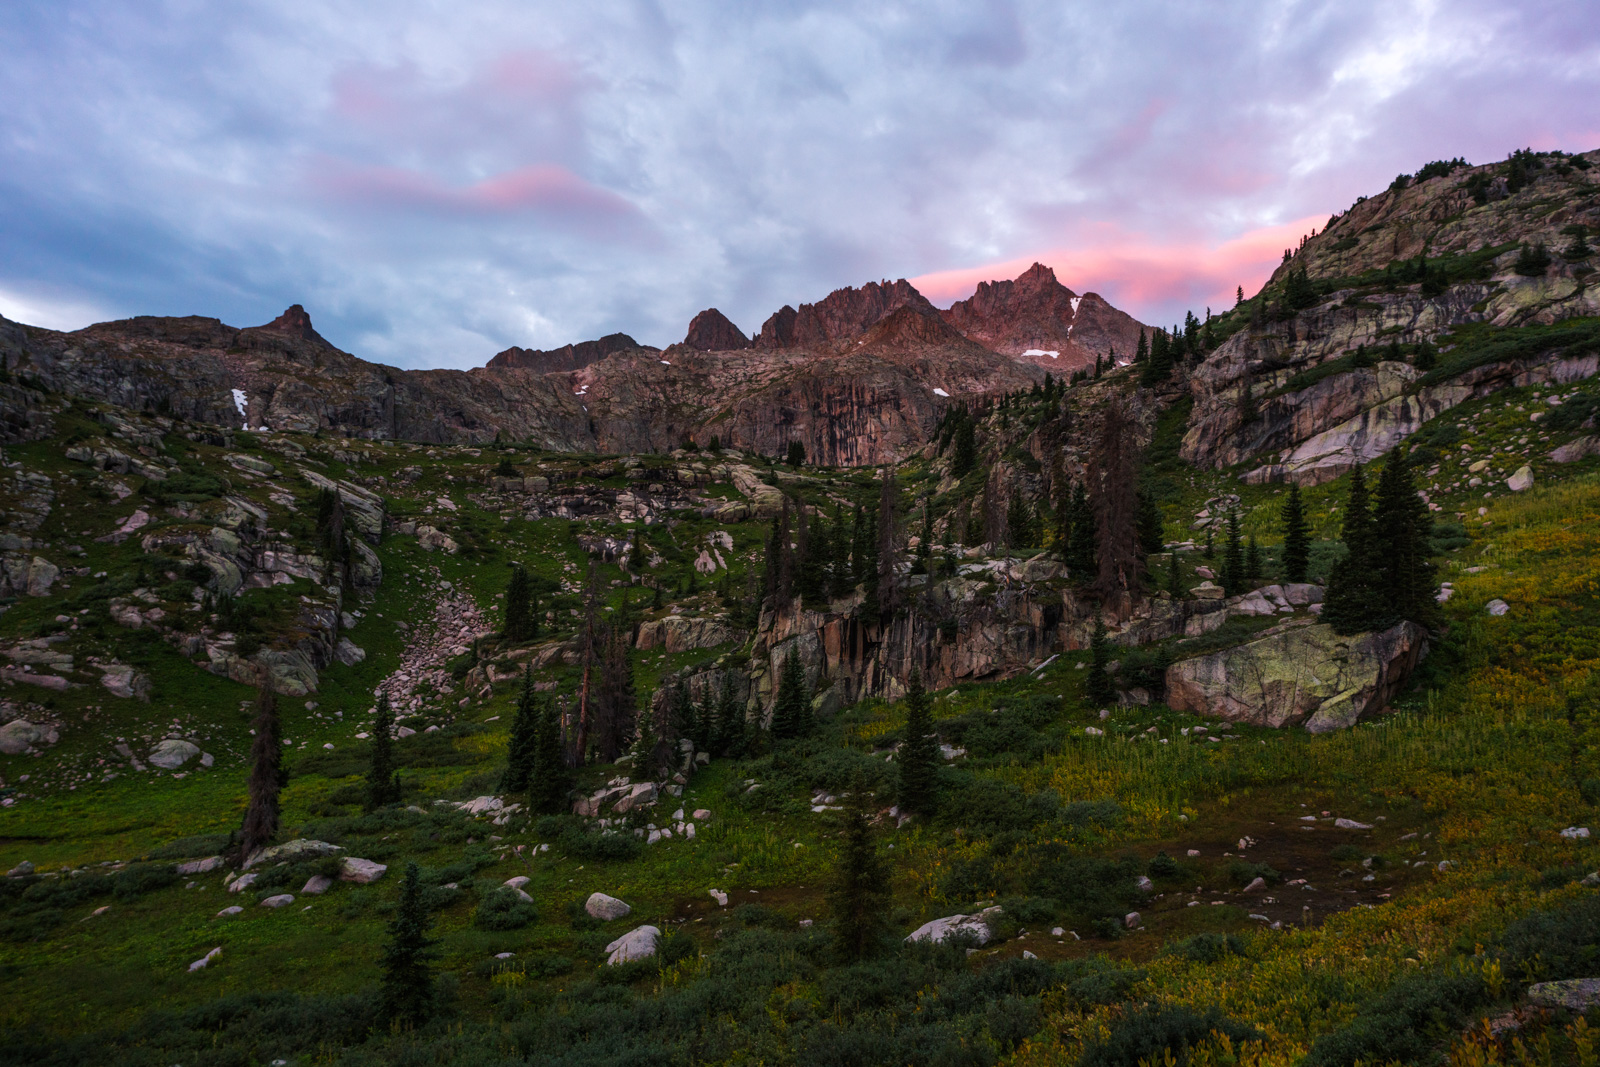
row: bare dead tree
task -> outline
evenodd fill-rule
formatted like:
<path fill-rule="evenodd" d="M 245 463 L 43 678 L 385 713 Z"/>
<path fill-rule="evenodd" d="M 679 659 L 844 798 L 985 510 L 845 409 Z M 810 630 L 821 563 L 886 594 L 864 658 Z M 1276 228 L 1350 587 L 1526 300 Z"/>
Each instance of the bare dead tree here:
<path fill-rule="evenodd" d="M 239 859 L 241 863 L 269 843 L 278 834 L 280 814 L 279 793 L 285 781 L 281 766 L 282 754 L 275 694 L 269 683 L 264 681 L 258 689 L 251 756 L 252 767 L 247 786 L 248 804 L 242 825 Z"/>
<path fill-rule="evenodd" d="M 1096 577 L 1093 587 L 1104 598 L 1126 593 L 1136 599 L 1140 596 L 1139 577 L 1143 563 L 1137 530 L 1138 499 L 1137 494 L 1138 457 L 1133 424 L 1121 399 L 1114 397 L 1107 404 L 1090 458 L 1088 475 L 1090 499 L 1095 519 L 1098 544 Z"/>

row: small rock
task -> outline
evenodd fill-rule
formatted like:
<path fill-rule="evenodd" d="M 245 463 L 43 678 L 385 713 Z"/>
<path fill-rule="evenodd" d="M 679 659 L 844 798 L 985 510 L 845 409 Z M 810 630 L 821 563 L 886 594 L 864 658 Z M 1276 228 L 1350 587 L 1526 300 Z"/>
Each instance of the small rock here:
<path fill-rule="evenodd" d="M 627 933 L 606 946 L 608 953 L 607 965 L 611 966 L 648 958 L 656 953 L 660 935 L 659 929 L 650 925 L 645 925 Z"/>
<path fill-rule="evenodd" d="M 1139 892 L 1148 893 L 1154 891 L 1154 886 L 1151 880 L 1147 876 L 1141 875 L 1136 878 L 1135 887 Z"/>
<path fill-rule="evenodd" d="M 213 856 L 208 858 L 194 860 L 179 864 L 175 869 L 176 873 L 180 875 L 190 875 L 208 873 L 224 866 L 222 856 Z"/>
<path fill-rule="evenodd" d="M 386 872 L 388 866 L 365 859 L 353 857 L 342 857 L 339 880 L 361 884 L 370 884 L 381 879 Z"/>
<path fill-rule="evenodd" d="M 1055 937 L 1062 937 L 1065 932 L 1064 927 L 1053 927 L 1050 934 Z"/>
<path fill-rule="evenodd" d="M 212 960 L 220 956 L 223 951 L 220 946 L 211 950 L 203 957 L 191 963 L 188 969 L 191 973 L 200 970 L 205 969 Z"/>
<path fill-rule="evenodd" d="M 518 875 L 507 880 L 502 884 L 506 887 L 516 889 L 521 889 L 531 880 L 528 876 L 522 875 Z"/>
<path fill-rule="evenodd" d="M 7 872 L 8 877 L 24 877 L 33 874 L 35 870 L 34 865 L 29 861 L 24 860 Z"/>
<path fill-rule="evenodd" d="M 176 770 L 189 760 L 200 755 L 200 748 L 189 741 L 180 739 L 168 739 L 159 743 L 146 759 L 148 763 L 169 770 Z"/>
<path fill-rule="evenodd" d="M 1141 920 L 1141 916 L 1139 912 L 1135 911 L 1126 914 L 1124 918 L 1124 924 L 1126 929 L 1136 929 L 1140 924 Z"/>
<path fill-rule="evenodd" d="M 726 892 L 716 889 L 712 889 L 708 892 L 716 901 L 720 906 L 725 907 L 728 901 L 728 896 Z"/>
<path fill-rule="evenodd" d="M 1590 838 L 1590 831 L 1588 827 L 1575 827 L 1567 827 L 1560 832 L 1560 836 L 1566 839 L 1573 840 L 1582 840 Z"/>
<path fill-rule="evenodd" d="M 585 911 L 589 916 L 604 921 L 610 921 L 626 917 L 631 913 L 631 907 L 619 899 L 600 892 L 593 892 L 585 904 Z"/>
<path fill-rule="evenodd" d="M 244 909 L 239 906 L 235 905 L 224 908 L 217 913 L 217 917 L 226 917 L 241 914 Z"/>
<path fill-rule="evenodd" d="M 310 877 L 301 890 L 303 895 L 319 895 L 327 891 L 333 885 L 333 879 L 325 875 L 318 874 Z"/>
<path fill-rule="evenodd" d="M 228 893 L 238 893 L 247 889 L 256 881 L 259 876 L 256 872 L 251 872 L 243 875 L 236 879 L 227 886 Z"/>
<path fill-rule="evenodd" d="M 1509 605 L 1503 600 L 1497 598 L 1490 601 L 1487 606 L 1488 613 L 1492 616 L 1505 616 L 1509 611 Z"/>
<path fill-rule="evenodd" d="M 712 812 L 708 809 L 695 809 L 693 813 L 693 819 L 697 822 L 703 822 L 711 818 Z"/>
<path fill-rule="evenodd" d="M 494 958 L 504 960 L 514 958 L 515 953 L 511 952 L 503 952 L 495 954 Z"/>
<path fill-rule="evenodd" d="M 1022 954 L 1022 958 L 1027 959 L 1038 959 L 1038 956 L 1031 951 L 1025 950 Z"/>
<path fill-rule="evenodd" d="M 1336 828 L 1350 830 L 1369 830 L 1373 828 L 1372 824 L 1367 824 L 1345 818 L 1337 818 L 1335 821 Z"/>
<path fill-rule="evenodd" d="M 276 894 L 261 901 L 260 907 L 277 908 L 294 903 L 295 897 L 291 894 Z"/>
<path fill-rule="evenodd" d="M 1244 888 L 1243 892 L 1247 894 L 1260 892 L 1266 890 L 1266 883 L 1263 877 L 1256 877 Z"/>

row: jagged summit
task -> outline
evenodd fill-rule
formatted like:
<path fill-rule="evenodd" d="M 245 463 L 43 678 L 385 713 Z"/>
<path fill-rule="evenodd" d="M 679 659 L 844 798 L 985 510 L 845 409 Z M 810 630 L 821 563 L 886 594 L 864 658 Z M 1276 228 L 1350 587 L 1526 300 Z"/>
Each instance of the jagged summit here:
<path fill-rule="evenodd" d="M 500 369 L 516 368 L 542 373 L 578 370 L 617 352 L 646 348 L 630 336 L 620 332 L 607 335 L 597 340 L 569 344 L 555 350 L 530 350 L 516 346 L 506 349 L 492 357 L 487 366 Z"/>
<path fill-rule="evenodd" d="M 904 278 L 891 282 L 885 281 L 838 289 L 816 304 L 801 304 L 798 310 L 786 305 L 767 319 L 755 341 L 755 347 L 767 349 L 825 346 L 856 337 L 893 311 L 902 307 L 911 307 L 925 312 L 936 313 L 931 303 Z"/>
<path fill-rule="evenodd" d="M 310 317 L 301 304 L 293 304 L 270 323 L 255 329 L 278 333 L 297 339 L 311 341 L 332 347 L 313 327 Z"/>
<path fill-rule="evenodd" d="M 1058 281 L 1052 269 L 1037 262 L 1015 279 L 979 283 L 973 296 L 942 313 L 946 321 L 965 336 L 996 351 L 1023 358 L 1060 371 L 1072 371 L 1092 364 L 1097 357 L 1109 359 L 1114 351 L 1125 356 L 1134 352 L 1142 325 L 1135 319 L 1112 307 L 1097 294 L 1078 295 Z"/>
<path fill-rule="evenodd" d="M 741 330 L 716 308 L 709 308 L 697 314 L 691 322 L 682 344 L 699 351 L 729 351 L 750 348 L 753 342 Z"/>

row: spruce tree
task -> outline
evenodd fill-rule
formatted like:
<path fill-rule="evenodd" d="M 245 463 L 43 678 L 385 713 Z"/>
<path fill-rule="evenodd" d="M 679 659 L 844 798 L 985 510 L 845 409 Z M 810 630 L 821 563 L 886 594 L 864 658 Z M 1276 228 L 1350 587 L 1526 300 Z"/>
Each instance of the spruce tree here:
<path fill-rule="evenodd" d="M 389 939 L 383 950 L 381 962 L 383 970 L 379 1015 L 380 1021 L 416 1027 L 426 1022 L 434 1010 L 434 982 L 431 965 L 436 941 L 427 936 L 432 919 L 426 901 L 417 863 L 408 861 L 402 880 L 394 918 L 388 926 Z"/>
<path fill-rule="evenodd" d="M 1337 633 L 1347 635 L 1369 630 L 1380 612 L 1377 563 L 1372 514 L 1363 470 L 1358 466 L 1352 471 L 1349 495 L 1345 509 L 1342 533 L 1346 554 L 1332 569 L 1325 592 L 1321 621 L 1332 626 Z"/>
<path fill-rule="evenodd" d="M 1006 543 L 1011 549 L 1029 547 L 1032 522 L 1031 510 L 1024 495 L 1019 487 L 1012 492 L 1006 511 Z"/>
<path fill-rule="evenodd" d="M 1160 553 L 1164 547 L 1164 521 L 1160 507 L 1152 493 L 1142 489 L 1138 492 L 1138 535 L 1142 550 L 1147 555 Z"/>
<path fill-rule="evenodd" d="M 239 862 L 243 862 L 270 842 L 278 834 L 280 818 L 280 792 L 286 777 L 281 765 L 282 751 L 275 694 L 267 682 L 258 687 L 255 710 L 254 733 L 251 750 L 251 772 L 247 784 L 248 802 L 242 826 Z"/>
<path fill-rule="evenodd" d="M 1141 329 L 1133 360 L 1134 364 L 1142 366 L 1147 364 L 1150 352 L 1150 343 L 1145 332 Z"/>
<path fill-rule="evenodd" d="M 973 469 L 977 460 L 974 425 L 971 416 L 964 413 L 954 434 L 954 448 L 951 460 L 950 472 L 952 476 L 958 479 L 963 477 Z"/>
<path fill-rule="evenodd" d="M 1234 596 L 1242 592 L 1245 581 L 1245 571 L 1240 532 L 1240 521 L 1237 511 L 1231 511 L 1227 519 L 1227 533 L 1221 577 L 1225 595 Z"/>
<path fill-rule="evenodd" d="M 509 741 L 507 765 L 499 783 L 499 791 L 503 793 L 520 793 L 528 790 L 534 762 L 537 726 L 540 711 L 532 681 L 530 663 L 525 668 Z"/>
<path fill-rule="evenodd" d="M 398 772 L 394 768 L 392 744 L 393 715 L 386 692 L 380 693 L 369 742 L 370 762 L 365 785 L 365 807 L 369 812 L 398 801 L 402 796 Z"/>
<path fill-rule="evenodd" d="M 532 588 L 530 576 L 522 564 L 513 564 L 511 574 L 505 592 L 503 635 L 509 643 L 521 643 L 530 640 L 535 636 L 532 606 Z"/>
<path fill-rule="evenodd" d="M 1071 542 L 1067 562 L 1068 570 L 1075 582 L 1086 582 L 1093 578 L 1097 568 L 1097 536 L 1094 513 L 1084 486 L 1081 482 L 1073 486 L 1071 501 Z"/>
<path fill-rule="evenodd" d="M 1167 580 L 1168 589 L 1174 598 L 1182 598 L 1184 594 L 1182 583 L 1179 554 L 1175 548 L 1169 552 Z"/>
<path fill-rule="evenodd" d="M 1384 608 L 1372 621 L 1373 627 L 1385 629 L 1404 619 L 1428 626 L 1436 616 L 1436 582 L 1431 556 L 1432 521 L 1425 504 L 1417 494 L 1409 463 L 1403 448 L 1391 451 L 1380 477 L 1373 504 L 1373 528 L 1378 589 L 1383 593 L 1374 600 Z"/>
<path fill-rule="evenodd" d="M 877 954 L 887 939 L 891 895 L 889 872 L 878 853 L 875 836 L 867 816 L 866 800 L 862 788 L 855 788 L 847 795 L 842 816 L 843 844 L 827 896 L 836 950 L 844 962 L 855 962 Z"/>
<path fill-rule="evenodd" d="M 553 701 L 547 694 L 537 698 L 537 713 L 529 776 L 529 793 L 530 811 L 535 814 L 561 814 L 566 808 L 567 795 L 570 789 L 570 777 L 562 750 L 560 714 Z"/>
<path fill-rule="evenodd" d="M 1116 696 L 1114 682 L 1107 669 L 1110 658 L 1110 644 L 1103 618 L 1097 618 L 1090 645 L 1091 658 L 1088 678 L 1086 680 L 1086 695 L 1092 704 L 1109 704 Z"/>
<path fill-rule="evenodd" d="M 1206 536 L 1202 551 L 1202 557 L 1208 561 L 1214 559 L 1215 554 L 1214 541 L 1214 531 L 1208 527 L 1206 532 Z"/>
<path fill-rule="evenodd" d="M 1243 573 L 1248 582 L 1254 582 L 1262 578 L 1262 560 L 1256 536 L 1252 534 L 1248 537 L 1245 549 Z"/>
<path fill-rule="evenodd" d="M 1306 582 L 1309 558 L 1310 541 L 1299 484 L 1291 483 L 1281 514 L 1284 536 L 1282 556 L 1286 581 L 1293 583 Z"/>
<path fill-rule="evenodd" d="M 908 682 L 905 703 L 907 716 L 904 738 L 897 755 L 898 777 L 897 800 L 902 811 L 926 817 L 932 815 L 937 805 L 936 777 L 940 754 L 936 737 L 933 733 L 930 701 L 924 689 L 919 671 L 913 670 Z"/>
<path fill-rule="evenodd" d="M 724 673 L 719 691 L 714 715 L 715 729 L 714 751 L 720 756 L 737 756 L 743 752 L 746 726 L 744 710 L 737 699 L 731 673 Z"/>
<path fill-rule="evenodd" d="M 1155 387 L 1170 378 L 1173 369 L 1172 342 L 1165 330 L 1157 329 L 1151 339 L 1147 357 L 1141 361 L 1137 354 L 1135 362 L 1141 364 L 1140 385 L 1147 387 Z"/>
<path fill-rule="evenodd" d="M 876 600 L 880 616 L 886 618 L 894 614 L 901 606 L 898 564 L 898 539 L 895 516 L 895 506 L 898 494 L 898 486 L 892 466 L 885 466 L 880 481 L 880 493 L 876 529 L 877 571 Z"/>
<path fill-rule="evenodd" d="M 811 724 L 810 697 L 805 677 L 804 667 L 796 650 L 792 649 L 780 669 L 779 686 L 775 700 L 770 732 L 775 739 L 784 740 L 801 737 L 809 733 Z"/>
<path fill-rule="evenodd" d="M 633 778 L 637 780 L 654 780 L 659 769 L 658 751 L 660 739 L 655 727 L 655 717 L 651 709 L 648 708 L 637 716 L 636 734 L 631 749 Z"/>

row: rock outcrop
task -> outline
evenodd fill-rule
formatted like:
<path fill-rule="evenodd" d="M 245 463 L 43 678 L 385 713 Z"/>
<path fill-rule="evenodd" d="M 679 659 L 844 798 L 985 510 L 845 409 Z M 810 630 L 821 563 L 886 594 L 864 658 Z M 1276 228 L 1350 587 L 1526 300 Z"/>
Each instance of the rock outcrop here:
<path fill-rule="evenodd" d="M 513 346 L 493 356 L 486 366 L 496 369 L 519 369 L 541 374 L 578 370 L 617 352 L 646 348 L 627 334 L 619 332 L 607 335 L 597 340 L 569 344 L 555 350 L 531 350 Z"/>
<path fill-rule="evenodd" d="M 1303 725 L 1309 732 L 1320 733 L 1345 728 L 1384 709 L 1428 650 L 1426 631 L 1411 622 L 1403 622 L 1388 630 L 1342 637 L 1326 624 L 1297 620 L 1275 626 L 1248 643 L 1222 651 L 1173 663 L 1166 671 L 1167 704 L 1172 708 L 1246 724 L 1279 728 Z"/>
<path fill-rule="evenodd" d="M 754 343 L 757 348 L 774 349 L 827 345 L 856 337 L 898 308 L 909 307 L 927 314 L 938 315 L 933 305 L 905 279 L 894 281 L 870 282 L 860 288 L 848 287 L 837 289 L 815 304 L 801 304 L 798 310 L 786 305 L 767 319 Z"/>

